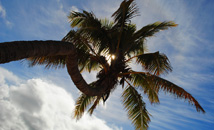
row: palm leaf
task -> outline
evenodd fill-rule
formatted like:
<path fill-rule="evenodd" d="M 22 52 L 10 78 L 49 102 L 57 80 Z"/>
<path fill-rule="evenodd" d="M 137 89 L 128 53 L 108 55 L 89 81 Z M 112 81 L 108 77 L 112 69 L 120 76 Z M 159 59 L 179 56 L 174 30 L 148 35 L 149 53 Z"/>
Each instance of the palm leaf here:
<path fill-rule="evenodd" d="M 71 30 L 62 40 L 64 41 L 71 42 L 75 45 L 77 52 L 78 56 L 78 64 L 80 71 L 86 70 L 90 72 L 92 71 L 90 70 L 98 70 L 101 63 L 100 60 L 101 58 L 99 56 L 95 56 L 94 54 L 90 54 L 93 53 L 97 54 L 95 52 L 91 52 L 91 48 L 92 49 L 90 44 L 89 41 L 86 36 L 82 35 L 81 33 L 77 31 Z"/>
<path fill-rule="evenodd" d="M 148 128 L 148 125 L 150 121 L 150 119 L 149 115 L 150 115 L 146 109 L 146 107 L 144 101 L 143 102 L 142 97 L 135 89 L 135 88 L 130 85 L 124 90 L 124 91 L 122 95 L 123 100 L 123 104 L 125 108 L 128 112 L 128 118 L 132 120 L 132 124 L 134 125 L 136 130 L 144 130 Z"/>
<path fill-rule="evenodd" d="M 138 9 L 135 2 L 133 1 L 135 0 L 124 0 L 121 4 L 119 8 L 118 8 L 116 12 L 113 13 L 112 17 L 113 17 L 115 22 L 117 25 L 118 26 L 125 25 L 128 21 L 129 23 L 130 19 L 138 15 Z"/>
<path fill-rule="evenodd" d="M 120 49 L 119 50 L 122 41 L 124 37 L 123 35 L 124 35 L 123 33 L 125 32 L 124 29 L 128 24 L 129 21 L 129 23 L 131 22 L 131 18 L 132 18 L 137 15 L 138 11 L 138 9 L 134 1 L 135 0 L 127 0 L 129 1 L 124 0 L 121 4 L 117 11 L 115 13 L 114 12 L 112 16 L 114 19 L 115 23 L 114 28 L 119 31 L 117 41 L 116 52 L 114 53 L 118 54 Z"/>
<path fill-rule="evenodd" d="M 169 60 L 165 54 L 161 54 L 158 52 L 154 52 L 156 53 L 150 53 L 139 55 L 137 57 L 137 62 L 140 63 L 141 63 L 145 70 L 149 71 L 149 72 L 154 74 L 157 75 L 163 74 L 165 73 L 169 73 L 167 72 L 172 71 L 172 68 L 170 64 Z"/>
<path fill-rule="evenodd" d="M 85 70 L 89 72 L 89 73 L 93 70 L 99 70 L 101 68 L 101 64 L 99 62 L 100 58 L 96 56 L 90 56 L 89 58 L 85 59 L 86 60 L 81 59 L 82 62 L 81 63 L 79 62 L 80 63 L 79 66 L 80 67 L 81 67 L 81 71 Z M 82 65 L 82 67 L 80 66 Z"/>
<path fill-rule="evenodd" d="M 137 40 L 133 38 L 133 42 L 131 43 L 130 44 L 129 48 L 127 49 L 125 55 L 129 56 L 127 57 L 131 59 L 132 59 L 138 55 L 144 54 L 147 50 L 148 51 L 147 47 L 145 43 L 145 39 L 144 38 L 140 39 L 137 39 Z"/>
<path fill-rule="evenodd" d="M 94 111 L 95 110 L 97 105 L 99 104 L 101 97 L 99 96 L 100 97 L 96 96 L 96 99 L 91 107 L 88 111 L 89 114 L 92 115 Z"/>
<path fill-rule="evenodd" d="M 109 35 L 110 33 L 106 31 L 109 30 L 113 27 L 113 23 L 106 19 L 101 20 L 97 19 L 93 13 L 91 12 L 83 11 L 83 13 L 77 12 L 71 12 L 70 16 L 71 21 L 70 21 L 72 26 L 77 26 L 80 28 L 75 32 L 78 33 L 83 38 L 87 41 L 87 46 L 91 48 L 90 50 L 92 51 L 92 50 L 97 54 L 99 55 L 107 50 L 108 50 L 110 42 L 109 39 Z M 78 22 L 77 21 L 78 25 L 75 24 L 77 20 L 82 22 Z"/>
<path fill-rule="evenodd" d="M 178 97 L 181 98 L 188 100 L 190 104 L 194 105 L 195 106 L 197 111 L 200 112 L 201 110 L 204 114 L 205 111 L 204 110 L 194 97 L 182 88 L 178 86 L 173 83 L 155 75 L 152 75 L 148 73 L 140 72 L 133 72 L 129 74 L 132 76 L 133 80 L 132 80 L 134 85 L 136 86 L 140 86 L 144 89 L 148 89 L 147 86 L 148 83 L 150 87 L 157 92 L 161 89 L 162 90 L 169 93 L 173 94 Z"/>
<path fill-rule="evenodd" d="M 128 52 L 130 48 L 135 44 L 132 43 L 135 43 L 135 39 L 133 37 L 134 32 L 135 34 L 136 29 L 136 25 L 134 24 L 127 24 L 129 25 L 125 26 L 123 30 L 124 30 L 123 34 L 123 38 L 121 39 L 121 43 L 119 47 L 122 52 L 124 53 Z"/>
<path fill-rule="evenodd" d="M 140 74 L 136 73 L 138 74 L 131 74 L 131 78 L 132 77 L 130 80 L 135 87 L 139 87 L 145 92 L 143 93 L 147 95 L 150 102 L 151 103 L 159 103 L 159 96 L 158 98 L 159 89 L 155 88 L 155 85 L 153 85 L 153 82 L 149 82 L 147 79 L 147 76 L 143 75 L 144 74 Z"/>
<path fill-rule="evenodd" d="M 93 96 L 88 96 L 82 93 L 78 99 L 76 101 L 74 113 L 74 118 L 78 119 L 76 120 L 80 119 L 89 105 L 92 104 L 95 99 L 95 97 Z"/>
<path fill-rule="evenodd" d="M 88 25 L 86 24 L 93 24 L 94 21 L 92 20 L 96 17 L 95 16 L 92 12 L 88 12 L 83 10 L 83 13 L 79 12 L 71 11 L 70 15 L 68 17 L 70 21 L 71 25 L 71 27 L 79 27 L 77 28 L 83 27 Z"/>
<path fill-rule="evenodd" d="M 152 24 L 148 24 L 150 25 L 145 26 L 136 32 L 134 36 L 136 38 L 134 39 L 139 39 L 149 37 L 154 36 L 154 34 L 162 30 L 165 30 L 169 28 L 170 27 L 175 27 L 179 24 L 175 24 L 173 21 L 159 22 L 159 21 Z"/>
<path fill-rule="evenodd" d="M 65 35 L 67 36 L 63 37 L 62 41 L 71 42 L 73 42 L 74 36 L 75 38 L 76 32 L 75 30 L 71 30 Z M 74 44 L 75 43 L 73 43 L 73 44 Z"/>
<path fill-rule="evenodd" d="M 109 20 L 110 19 L 105 18 L 104 19 L 100 19 L 100 21 L 102 28 L 106 29 L 107 30 L 111 30 L 114 24 L 114 22 Z"/>
<path fill-rule="evenodd" d="M 41 57 L 33 57 L 25 59 L 28 61 L 30 67 L 32 67 L 36 65 L 45 65 L 45 68 L 49 69 L 50 68 L 56 68 L 54 69 L 60 68 L 64 68 L 66 64 L 66 56 L 45 56 Z"/>
<path fill-rule="evenodd" d="M 84 52 L 89 53 L 91 51 L 88 44 L 89 44 L 89 40 L 86 38 L 88 37 L 86 37 L 80 33 L 77 32 L 79 31 L 71 30 L 70 30 L 66 36 L 61 40 L 63 41 L 70 42 L 74 44 L 77 49 L 77 52 L 81 51 Z"/>

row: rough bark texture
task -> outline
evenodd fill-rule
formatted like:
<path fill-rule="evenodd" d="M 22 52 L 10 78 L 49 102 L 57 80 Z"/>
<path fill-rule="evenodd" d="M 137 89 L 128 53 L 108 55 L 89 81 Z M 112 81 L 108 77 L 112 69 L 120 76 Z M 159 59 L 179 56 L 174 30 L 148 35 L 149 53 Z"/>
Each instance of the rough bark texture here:
<path fill-rule="evenodd" d="M 22 59 L 37 56 L 45 56 L 64 55 L 68 55 L 75 50 L 75 48 L 72 43 L 59 41 L 12 41 L 14 42 L 10 42 L 0 43 L 0 63 L 6 63 L 8 62 Z"/>
<path fill-rule="evenodd" d="M 78 68 L 77 57 L 76 49 L 72 43 L 60 41 L 12 41 L 14 42 L 10 42 L 0 43 L 0 63 L 7 63 L 11 61 L 14 61 L 26 58 L 40 56 L 48 56 L 63 55 L 67 55 L 66 64 L 67 62 L 67 70 L 72 80 L 78 89 L 85 94 L 91 96 L 96 96 L 104 94 L 105 88 L 100 87 L 99 89 L 90 87 L 86 82 L 82 76 Z"/>

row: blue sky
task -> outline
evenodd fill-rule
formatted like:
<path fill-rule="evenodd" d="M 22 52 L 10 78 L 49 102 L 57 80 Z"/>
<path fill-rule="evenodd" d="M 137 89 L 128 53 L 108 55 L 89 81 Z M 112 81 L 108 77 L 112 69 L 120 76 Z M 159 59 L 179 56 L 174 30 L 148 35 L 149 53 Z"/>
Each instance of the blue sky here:
<path fill-rule="evenodd" d="M 198 113 L 193 106 L 189 105 L 187 101 L 177 99 L 170 94 L 160 93 L 160 104 L 152 105 L 147 101 L 147 109 L 152 114 L 150 126 L 150 130 L 211 130 L 214 126 L 214 67 L 214 20 L 213 16 L 214 10 L 214 0 L 172 0 L 136 0 L 141 15 L 132 20 L 136 23 L 138 28 L 157 21 L 164 21 L 171 20 L 176 22 L 179 26 L 168 30 L 160 32 L 154 37 L 148 39 L 147 44 L 150 52 L 159 51 L 166 54 L 170 60 L 173 67 L 173 72 L 163 77 L 182 87 L 193 95 L 199 102 L 205 110 L 207 114 Z M 134 129 L 127 117 L 125 112 L 120 102 L 121 89 L 117 89 L 104 106 L 100 105 L 92 117 L 86 114 L 81 120 L 77 122 L 71 118 L 75 100 L 79 94 L 69 77 L 65 69 L 57 70 L 53 69 L 45 70 L 43 66 L 39 66 L 31 68 L 24 62 L 18 61 L 0 65 L 0 128 L 7 130 L 15 129 L 18 130 L 35 130 L 39 129 L 52 130 L 66 130 L 70 129 L 79 130 L 132 130 Z M 67 17 L 71 10 L 84 10 L 93 11 L 98 18 L 110 18 L 111 14 L 119 7 L 121 0 L 105 0 L 101 1 L 97 0 L 30 0 L 0 0 L 0 42 L 19 40 L 59 40 L 63 38 L 70 29 Z M 83 75 L 87 81 L 94 81 L 96 73 L 89 74 L 85 73 Z M 134 69 L 140 69 L 136 65 Z M 145 95 L 145 102 L 147 100 Z"/>

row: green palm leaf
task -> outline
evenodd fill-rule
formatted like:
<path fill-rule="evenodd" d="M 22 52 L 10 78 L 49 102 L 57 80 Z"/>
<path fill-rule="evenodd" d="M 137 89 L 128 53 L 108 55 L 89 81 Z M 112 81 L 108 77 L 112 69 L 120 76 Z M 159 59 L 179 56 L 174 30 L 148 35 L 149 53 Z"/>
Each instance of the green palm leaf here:
<path fill-rule="evenodd" d="M 68 17 L 71 23 L 71 27 L 77 27 L 79 28 L 87 26 L 90 24 L 95 24 L 98 22 L 94 21 L 95 17 L 95 16 L 92 12 L 88 12 L 84 10 L 83 9 L 83 13 L 79 12 L 72 11 Z"/>
<path fill-rule="evenodd" d="M 131 58 L 132 60 L 132 57 L 136 57 L 138 55 L 144 54 L 144 52 L 148 51 L 147 47 L 145 43 L 145 39 L 144 38 L 140 39 L 134 39 L 133 37 L 133 41 L 134 42 L 130 43 L 130 45 L 125 54 L 129 57 L 127 58 Z"/>
<path fill-rule="evenodd" d="M 101 97 L 100 96 L 98 97 L 97 95 L 96 99 L 91 107 L 88 111 L 89 114 L 92 115 L 94 111 L 95 110 L 97 105 L 99 104 Z"/>
<path fill-rule="evenodd" d="M 154 52 L 156 53 L 150 53 L 139 55 L 137 57 L 137 62 L 140 63 L 141 63 L 145 70 L 150 71 L 148 72 L 152 73 L 156 75 L 159 75 L 165 73 L 169 73 L 167 72 L 172 71 L 172 68 L 170 64 L 169 60 L 165 54 L 161 54 L 158 52 Z"/>
<path fill-rule="evenodd" d="M 159 103 L 159 96 L 158 98 L 159 89 L 157 89 L 153 83 L 154 82 L 149 82 L 147 78 L 148 78 L 148 77 L 142 74 L 137 74 L 139 73 L 135 74 L 134 73 L 132 74 L 131 75 L 132 78 L 130 80 L 135 87 L 139 87 L 143 90 L 144 94 L 146 94 L 147 95 L 150 102 L 153 103 Z"/>
<path fill-rule="evenodd" d="M 88 96 L 82 93 L 78 99 L 76 101 L 74 113 L 74 118 L 78 119 L 76 120 L 80 119 L 89 105 L 92 104 L 95 99 L 95 97 L 93 96 Z"/>
<path fill-rule="evenodd" d="M 71 30 L 65 35 L 67 36 L 63 37 L 62 41 L 70 42 L 74 42 L 73 41 L 76 34 L 76 31 L 75 30 Z M 73 44 L 74 44 L 75 43 L 73 43 Z"/>
<path fill-rule="evenodd" d="M 106 30 L 110 30 L 113 26 L 113 23 L 106 19 L 102 20 L 102 19 L 100 20 L 95 17 L 93 13 L 85 11 L 82 12 L 84 13 L 75 12 L 71 12 L 70 16 L 69 16 L 71 20 L 70 21 L 72 26 L 79 26 L 79 29 L 75 32 L 82 36 L 82 38 L 86 39 L 83 41 L 87 41 L 88 46 L 90 45 L 91 50 L 93 50 L 96 54 L 101 55 L 99 54 L 104 53 L 109 50 L 108 47 L 110 43 L 109 39 L 109 35 L 112 35 Z M 82 22 L 78 22 L 77 21 L 78 25 L 74 24 L 76 20 Z"/>
<path fill-rule="evenodd" d="M 81 59 L 82 62 L 81 63 L 79 62 L 80 63 L 79 66 L 81 69 L 80 68 L 81 71 L 85 70 L 89 72 L 89 73 L 93 70 L 100 70 L 101 68 L 101 63 L 100 65 L 99 60 L 102 58 L 95 56 L 90 56 L 89 58 L 85 59 L 86 60 Z"/>
<path fill-rule="evenodd" d="M 89 40 L 86 38 L 88 37 L 86 37 L 80 33 L 77 32 L 79 31 L 71 30 L 70 30 L 66 36 L 61 40 L 63 41 L 70 42 L 74 44 L 77 49 L 77 52 L 81 51 L 84 52 L 89 53 L 91 51 L 89 46 L 88 43 L 89 45 Z"/>
<path fill-rule="evenodd" d="M 134 44 L 135 46 L 135 39 L 133 37 L 134 32 L 135 34 L 136 29 L 136 25 L 134 24 L 130 24 L 126 25 L 123 29 L 123 38 L 121 39 L 121 43 L 119 47 L 121 51 L 125 54 L 125 53 L 129 52 L 129 50 Z"/>
<path fill-rule="evenodd" d="M 140 72 L 133 72 L 129 74 L 131 75 L 133 79 L 132 81 L 135 86 L 140 86 L 144 89 L 145 89 L 144 91 L 148 89 L 148 84 L 154 91 L 158 92 L 160 89 L 166 92 L 167 92 L 171 93 L 180 98 L 182 98 L 188 100 L 190 104 L 194 105 L 195 106 L 197 111 L 200 112 L 200 111 L 205 112 L 204 110 L 193 96 L 186 91 L 182 88 L 176 85 L 171 82 L 164 79 L 155 75 L 152 75 L 148 73 Z"/>
<path fill-rule="evenodd" d="M 128 116 L 132 121 L 133 125 L 134 125 L 136 130 L 144 130 L 148 128 L 148 125 L 150 121 L 150 119 L 149 115 L 150 115 L 146 109 L 146 107 L 144 101 L 143 102 L 142 97 L 135 89 L 135 88 L 130 85 L 124 90 L 124 91 L 122 95 L 123 100 L 123 104 L 125 108 L 128 112 Z"/>
<path fill-rule="evenodd" d="M 26 59 L 29 64 L 30 67 L 32 67 L 36 65 L 45 65 L 45 68 L 49 69 L 50 68 L 56 68 L 54 69 L 60 68 L 64 68 L 66 64 L 66 56 L 45 56 L 41 57 L 34 57 L 28 58 Z"/>
<path fill-rule="evenodd" d="M 138 9 L 134 1 L 135 0 L 124 0 L 121 4 L 117 11 L 113 13 L 112 17 L 114 18 L 115 22 L 116 23 L 118 24 L 116 25 L 122 26 L 120 25 L 124 25 L 128 22 L 129 22 L 130 19 L 138 15 Z"/>
<path fill-rule="evenodd" d="M 90 53 L 94 53 L 96 54 L 97 53 L 90 51 L 93 49 L 90 44 L 89 41 L 86 36 L 82 35 L 81 33 L 77 31 L 72 30 L 62 39 L 63 41 L 72 42 L 75 46 L 77 51 L 78 57 L 78 64 L 80 71 L 86 70 L 90 72 L 92 71 L 90 70 L 98 70 L 101 63 L 100 59 L 102 58 L 99 56 L 94 56 L 96 55 Z"/>
<path fill-rule="evenodd" d="M 145 26 L 136 32 L 134 36 L 136 40 L 137 39 L 145 38 L 147 37 L 154 36 L 154 34 L 162 30 L 165 30 L 169 28 L 170 27 L 175 27 L 179 24 L 175 24 L 173 21 L 159 22 L 159 21 L 152 24 L 148 24 L 150 25 Z"/>

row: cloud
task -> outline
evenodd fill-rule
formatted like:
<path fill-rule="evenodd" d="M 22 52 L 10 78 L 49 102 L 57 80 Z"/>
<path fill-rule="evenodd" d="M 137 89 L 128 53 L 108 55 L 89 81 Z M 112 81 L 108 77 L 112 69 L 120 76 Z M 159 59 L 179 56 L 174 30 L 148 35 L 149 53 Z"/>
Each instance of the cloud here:
<path fill-rule="evenodd" d="M 21 82 L 21 80 L 11 72 L 5 69 L 0 67 L 0 73 L 1 71 L 0 80 L 0 84 L 4 84 L 5 86 L 5 82 L 8 81 L 9 85 L 11 83 L 16 84 L 20 82 Z"/>
<path fill-rule="evenodd" d="M 147 110 L 153 115 L 151 119 L 151 125 L 150 123 L 151 129 L 165 130 L 168 129 L 172 130 L 183 129 L 194 129 L 204 127 L 204 129 L 207 129 L 212 127 L 213 120 L 214 120 L 213 116 L 212 111 L 205 109 L 206 113 L 206 114 L 199 113 L 195 110 L 194 106 L 188 104 L 188 102 L 180 99 L 176 99 L 172 97 L 174 96 L 168 94 L 160 93 L 160 104 L 158 105 L 153 105 L 147 104 Z M 210 105 L 209 108 L 213 107 L 213 105 Z M 204 108 L 207 107 L 203 105 Z"/>
<path fill-rule="evenodd" d="M 71 9 L 71 11 L 79 12 L 79 10 L 76 6 L 72 6 Z"/>
<path fill-rule="evenodd" d="M 11 2 L 11 5 L 15 4 L 16 6 L 16 16 L 13 16 L 13 14 L 10 14 L 10 18 L 12 19 L 16 29 L 13 31 L 20 35 L 15 39 L 33 40 L 37 39 L 44 40 L 51 40 L 49 39 L 55 40 L 59 40 L 63 38 L 69 30 L 70 29 L 67 16 L 69 12 L 69 9 L 65 9 L 63 4 L 62 1 L 38 1 L 36 2 L 26 1 L 22 3 L 20 2 Z"/>
<path fill-rule="evenodd" d="M 0 87 L 0 96 L 1 94 L 0 101 L 0 128 L 6 130 L 10 130 L 14 129 L 19 130 L 37 130 L 41 129 L 50 130 L 66 130 L 70 129 L 75 130 L 101 130 L 99 129 L 106 130 L 117 130 L 121 129 L 112 125 L 109 126 L 105 121 L 95 116 L 90 116 L 86 114 L 83 117 L 83 118 L 76 122 L 76 120 L 72 119 L 72 113 L 74 109 L 74 101 L 72 95 L 64 90 L 64 89 L 59 87 L 52 83 L 45 81 L 41 79 L 30 79 L 26 81 L 18 82 L 12 85 L 7 84 L 9 83 L 12 76 L 13 81 L 17 81 L 18 78 L 8 71 L 0 67 L 2 73 L 2 70 L 9 73 L 5 75 L 1 73 L 0 82 L 1 80 Z M 1 90 L 4 89 L 4 91 Z"/>
<path fill-rule="evenodd" d="M 13 24 L 8 20 L 7 21 L 6 15 L 6 11 L 4 7 L 2 5 L 0 1 L 0 18 L 2 18 L 5 23 L 7 26 L 7 27 L 11 28 Z"/>
<path fill-rule="evenodd" d="M 6 12 L 2 5 L 1 4 L 0 2 L 0 16 L 4 18 L 6 17 Z"/>
<path fill-rule="evenodd" d="M 83 7 L 84 10 L 91 11 L 95 14 L 97 18 L 103 18 L 101 19 L 106 18 L 111 19 L 111 16 L 116 10 L 119 6 L 120 5 L 120 1 L 116 0 L 110 0 L 103 2 L 98 1 L 100 0 L 94 0 L 92 1 L 91 1 L 87 3 L 84 4 Z"/>

